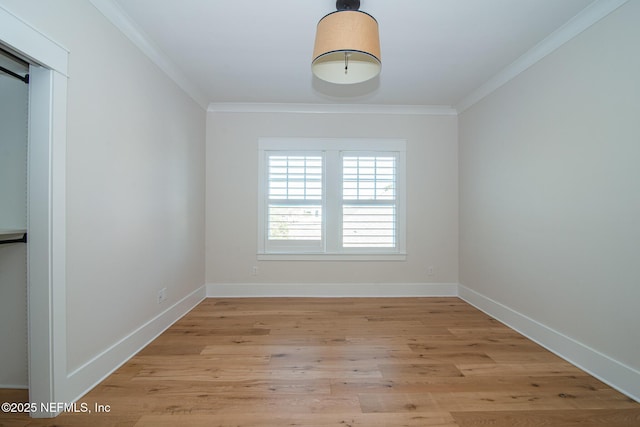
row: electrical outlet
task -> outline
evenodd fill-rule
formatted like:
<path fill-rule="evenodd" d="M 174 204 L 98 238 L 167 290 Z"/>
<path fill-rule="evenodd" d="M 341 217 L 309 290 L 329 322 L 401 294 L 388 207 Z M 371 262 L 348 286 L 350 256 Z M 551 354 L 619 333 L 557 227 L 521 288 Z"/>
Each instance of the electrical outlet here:
<path fill-rule="evenodd" d="M 163 302 L 167 299 L 167 289 L 166 287 L 159 290 L 158 289 L 157 296 L 157 303 L 159 304 Z"/>
<path fill-rule="evenodd" d="M 258 274 L 258 268 L 257 266 L 253 266 L 251 270 L 251 275 L 253 276 L 257 276 Z"/>
<path fill-rule="evenodd" d="M 428 266 L 427 271 L 427 275 L 429 276 L 433 276 L 434 274 L 434 267 L 432 266 Z"/>

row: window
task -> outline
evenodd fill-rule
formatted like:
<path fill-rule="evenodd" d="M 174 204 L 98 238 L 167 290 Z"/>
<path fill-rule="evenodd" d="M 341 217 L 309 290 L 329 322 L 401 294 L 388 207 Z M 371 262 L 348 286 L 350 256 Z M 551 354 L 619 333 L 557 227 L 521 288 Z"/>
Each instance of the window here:
<path fill-rule="evenodd" d="M 272 251 L 295 250 L 321 251 L 323 238 L 323 202 L 323 158 L 322 153 L 312 154 L 295 154 L 275 151 L 269 153 L 266 159 L 267 163 L 268 200 L 266 217 L 267 229 L 267 240 Z"/>
<path fill-rule="evenodd" d="M 259 144 L 259 218 L 258 255 L 260 259 L 405 259 L 404 193 L 405 141 L 399 140 L 261 138 Z"/>
<path fill-rule="evenodd" d="M 343 155 L 342 160 L 342 243 L 344 248 L 396 248 L 396 188 L 397 160 L 395 156 L 389 154 L 375 155 Z"/>

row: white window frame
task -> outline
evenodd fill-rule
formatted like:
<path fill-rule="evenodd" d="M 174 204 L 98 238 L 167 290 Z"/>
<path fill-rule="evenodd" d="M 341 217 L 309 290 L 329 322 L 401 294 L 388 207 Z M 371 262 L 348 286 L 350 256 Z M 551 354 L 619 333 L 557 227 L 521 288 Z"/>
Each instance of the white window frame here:
<path fill-rule="evenodd" d="M 258 145 L 258 244 L 257 256 L 258 260 L 316 260 L 347 261 L 370 260 L 399 261 L 406 260 L 406 139 L 354 138 L 259 138 Z M 271 245 L 268 239 L 267 219 L 268 203 L 268 155 L 280 150 L 285 154 L 302 154 L 315 155 L 323 152 L 323 192 L 322 203 L 323 227 L 322 244 L 315 247 L 294 244 L 288 245 Z M 392 248 L 342 248 L 342 207 L 343 203 L 342 162 L 343 152 L 345 156 L 356 155 L 393 155 L 397 158 L 396 183 L 396 246 Z"/>

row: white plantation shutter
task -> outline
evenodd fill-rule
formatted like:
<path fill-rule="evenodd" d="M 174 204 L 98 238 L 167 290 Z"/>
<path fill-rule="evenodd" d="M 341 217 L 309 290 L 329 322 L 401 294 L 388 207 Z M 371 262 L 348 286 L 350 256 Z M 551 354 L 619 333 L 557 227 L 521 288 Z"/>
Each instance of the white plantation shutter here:
<path fill-rule="evenodd" d="M 343 152 L 342 162 L 343 166 L 342 242 L 343 248 L 395 248 L 397 244 L 397 205 L 397 156 L 392 153 L 355 155 Z"/>

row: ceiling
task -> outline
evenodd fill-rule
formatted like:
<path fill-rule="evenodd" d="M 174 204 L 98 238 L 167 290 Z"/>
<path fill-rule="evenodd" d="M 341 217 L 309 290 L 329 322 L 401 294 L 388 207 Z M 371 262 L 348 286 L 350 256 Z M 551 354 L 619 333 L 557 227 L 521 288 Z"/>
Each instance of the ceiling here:
<path fill-rule="evenodd" d="M 317 21 L 335 9 L 335 0 L 253 0 L 233 1 L 211 0 L 112 0 L 130 19 L 141 34 L 178 68 L 198 92 L 200 98 L 213 103 L 263 103 L 421 105 L 455 106 L 465 97 L 560 27 L 595 0 L 362 0 L 360 9 L 373 15 L 379 23 L 383 66 L 380 76 L 368 82 L 350 86 L 329 84 L 312 76 L 310 65 Z"/>

